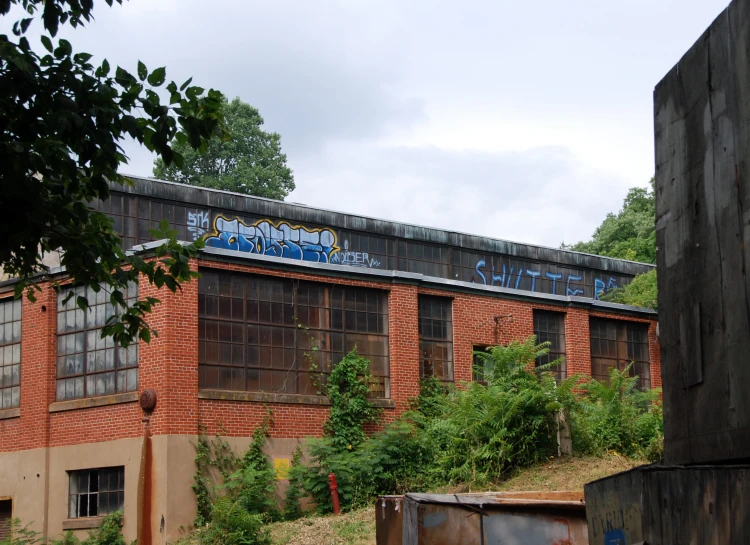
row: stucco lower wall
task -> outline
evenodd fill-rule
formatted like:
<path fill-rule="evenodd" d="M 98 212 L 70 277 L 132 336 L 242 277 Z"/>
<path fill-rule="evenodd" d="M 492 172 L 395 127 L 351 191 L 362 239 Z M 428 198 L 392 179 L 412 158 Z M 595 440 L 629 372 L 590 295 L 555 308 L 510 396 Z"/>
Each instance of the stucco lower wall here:
<path fill-rule="evenodd" d="M 125 497 L 123 523 L 123 535 L 128 543 L 136 539 L 142 515 L 139 500 L 141 494 L 144 447 L 143 437 L 95 443 L 0 453 L 0 498 L 11 498 L 13 502 L 13 515 L 36 531 L 51 537 L 59 537 L 64 533 L 63 524 L 68 518 L 68 471 L 117 466 L 125 467 Z M 153 544 L 165 545 L 174 542 L 184 535 L 194 521 L 196 513 L 196 501 L 191 487 L 195 471 L 195 450 L 196 436 L 180 435 L 166 435 L 151 437 L 151 540 Z M 274 438 L 267 441 L 266 452 L 273 459 L 289 460 L 301 440 L 297 439 Z M 251 437 L 225 437 L 227 442 L 240 457 L 251 443 Z M 82 539 L 87 535 L 87 530 L 75 530 L 75 534 Z M 279 481 L 277 488 L 281 499 L 285 481 Z"/>

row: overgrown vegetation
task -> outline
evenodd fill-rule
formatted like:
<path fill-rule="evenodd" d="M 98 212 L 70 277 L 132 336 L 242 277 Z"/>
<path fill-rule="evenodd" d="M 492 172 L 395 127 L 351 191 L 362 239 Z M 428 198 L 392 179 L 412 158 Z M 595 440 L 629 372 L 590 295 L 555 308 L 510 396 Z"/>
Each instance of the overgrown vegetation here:
<path fill-rule="evenodd" d="M 581 454 L 599 456 L 610 450 L 635 458 L 646 458 L 653 461 L 661 458 L 663 454 L 663 414 L 658 390 L 641 391 L 636 388 L 637 378 L 628 376 L 630 368 L 623 371 L 611 368 L 609 383 L 592 380 L 580 385 L 581 392 L 570 404 L 571 430 L 575 451 Z"/>
<path fill-rule="evenodd" d="M 529 466 L 557 455 L 557 417 L 565 410 L 571 423 L 575 453 L 597 455 L 612 451 L 633 457 L 658 458 L 663 432 L 658 391 L 642 392 L 635 388 L 637 378 L 627 376 L 630 371 L 613 371 L 609 384 L 574 376 L 556 385 L 552 371 L 559 361 L 535 368 L 536 358 L 549 352 L 546 344 L 537 345 L 534 336 L 477 354 L 486 384 L 472 383 L 456 388 L 446 388 L 434 377 L 423 381 L 420 395 L 414 400 L 410 411 L 367 439 L 363 426 L 371 418 L 345 418 L 335 425 L 330 419 L 326 426 L 328 437 L 305 442 L 308 463 L 292 465 L 290 480 L 312 498 L 319 513 L 328 513 L 332 509 L 327 475 L 332 472 L 337 476 L 342 509 L 346 510 L 365 505 L 375 496 L 410 491 L 425 491 L 447 486 L 483 487 L 497 482 L 512 470 Z M 342 382 L 333 376 L 332 386 L 345 391 L 349 402 L 361 407 L 369 403 L 366 388 L 352 388 L 370 380 L 367 368 L 350 360 L 341 374 Z M 341 441 L 343 437 L 356 437 L 351 441 Z"/>
<path fill-rule="evenodd" d="M 88 532 L 88 537 L 81 542 L 70 530 L 60 538 L 47 540 L 43 538 L 41 534 L 33 530 L 27 525 L 23 525 L 17 518 L 12 521 L 11 536 L 10 540 L 0 541 L 0 545 L 127 545 L 121 533 L 121 512 L 115 512 L 104 517 L 99 527 Z"/>
<path fill-rule="evenodd" d="M 252 442 L 242 457 L 238 456 L 230 445 L 218 433 L 213 439 L 207 436 L 204 428 L 200 428 L 196 450 L 196 471 L 192 487 L 196 495 L 198 509 L 195 524 L 199 544 L 260 545 L 270 542 L 264 524 L 281 519 L 281 513 L 275 501 L 275 473 L 270 460 L 263 450 L 272 420 L 270 412 L 260 425 L 254 430 Z"/>
<path fill-rule="evenodd" d="M 365 429 L 380 416 L 369 396 L 372 378 L 367 361 L 353 351 L 338 364 L 328 378 L 326 388 L 333 406 L 322 438 L 309 439 L 293 454 L 283 518 L 290 521 L 303 515 L 300 498 L 308 495 L 319 514 L 333 511 L 327 475 L 336 474 L 341 507 L 346 511 L 368 505 L 376 495 L 452 488 L 487 489 L 518 470 L 557 457 L 557 421 L 563 413 L 570 424 L 575 454 L 597 456 L 612 452 L 633 458 L 659 459 L 663 437 L 661 405 L 658 390 L 644 392 L 637 389 L 637 377 L 629 377 L 631 369 L 611 372 L 609 382 L 601 382 L 576 375 L 556 384 L 553 371 L 558 361 L 536 368 L 537 357 L 548 354 L 548 343 L 538 344 L 533 336 L 523 341 L 515 341 L 506 346 L 495 346 L 476 354 L 483 381 L 447 388 L 434 378 L 423 380 L 420 395 L 412 401 L 410 410 L 368 437 Z M 207 498 L 196 522 L 231 533 L 238 523 L 225 514 L 242 510 L 242 525 L 282 518 L 272 503 L 273 473 L 262 449 L 268 427 L 260 427 L 248 452 L 239 460 L 220 437 L 210 441 L 203 436 L 197 447 L 196 495 Z M 226 484 L 212 488 L 206 486 L 206 476 L 220 474 Z M 268 536 L 262 535 L 250 543 L 262 543 Z"/>

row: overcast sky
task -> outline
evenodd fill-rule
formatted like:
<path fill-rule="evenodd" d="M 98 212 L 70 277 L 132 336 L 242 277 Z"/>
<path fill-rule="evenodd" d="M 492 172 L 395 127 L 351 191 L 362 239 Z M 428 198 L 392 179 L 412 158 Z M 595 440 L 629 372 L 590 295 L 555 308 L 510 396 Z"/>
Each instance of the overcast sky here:
<path fill-rule="evenodd" d="M 607 212 L 618 210 L 629 187 L 646 184 L 654 172 L 652 94 L 656 84 L 725 7 L 729 0 L 470 0 L 458 1 L 322 0 L 133 0 L 111 9 L 98 0 L 95 24 L 66 34 L 76 51 L 87 51 L 134 72 L 139 58 L 151 69 L 166 65 L 168 78 L 181 82 L 193 75 L 195 84 L 220 90 L 231 98 L 237 96 L 259 109 L 269 130 L 279 132 L 298 187 L 286 200 L 336 210 L 550 246 L 588 238 Z M 123 172 L 151 176 L 153 157 L 136 145 L 127 146 L 130 163 Z"/>

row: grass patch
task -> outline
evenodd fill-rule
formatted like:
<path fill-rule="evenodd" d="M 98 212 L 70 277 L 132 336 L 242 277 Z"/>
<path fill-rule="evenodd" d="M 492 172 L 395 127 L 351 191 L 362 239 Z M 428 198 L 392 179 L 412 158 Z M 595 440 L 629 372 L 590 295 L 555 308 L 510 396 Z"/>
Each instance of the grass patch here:
<path fill-rule="evenodd" d="M 367 508 L 336 516 L 330 515 L 322 517 L 309 517 L 290 522 L 281 522 L 270 525 L 272 544 L 278 545 L 375 545 L 375 516 L 373 508 Z"/>

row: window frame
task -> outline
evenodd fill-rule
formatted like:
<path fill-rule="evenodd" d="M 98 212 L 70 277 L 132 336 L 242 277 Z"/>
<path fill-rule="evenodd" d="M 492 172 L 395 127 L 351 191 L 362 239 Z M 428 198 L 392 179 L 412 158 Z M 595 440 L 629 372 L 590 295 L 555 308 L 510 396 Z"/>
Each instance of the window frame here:
<path fill-rule="evenodd" d="M 651 388 L 651 372 L 649 327 L 648 323 L 597 317 L 591 316 L 589 327 L 590 337 L 591 377 L 601 382 L 609 383 L 609 370 L 614 367 L 623 372 L 633 362 L 628 376 L 638 376 L 637 388 L 642 390 Z M 600 335 L 602 326 L 615 327 L 614 338 Z M 596 372 L 596 366 L 601 367 L 604 362 L 614 362 L 614 365 L 607 365 L 606 374 L 602 371 Z M 639 347 L 638 352 L 647 359 L 628 357 L 629 352 L 635 354 L 635 345 Z M 607 343 L 607 355 L 602 352 L 603 342 Z M 616 352 L 614 356 L 609 355 L 613 344 Z M 634 338 L 636 333 L 640 336 L 640 341 Z M 594 333 L 595 325 L 598 329 L 596 336 Z M 595 352 L 595 346 L 599 346 L 599 350 Z"/>
<path fill-rule="evenodd" d="M 388 292 L 383 289 L 309 281 L 215 269 L 205 269 L 199 284 L 199 389 L 306 395 L 319 395 L 321 386 L 334 365 L 356 344 L 359 354 L 369 360 L 376 382 L 372 385 L 373 397 L 390 399 L 390 344 Z M 365 307 L 375 304 L 375 311 L 362 311 L 358 297 L 365 297 Z M 363 313 L 367 326 L 359 328 Z M 215 283 L 217 293 L 210 293 L 211 283 Z M 349 312 L 356 327 L 349 327 Z M 279 387 L 278 375 L 284 376 Z M 227 355 L 227 342 L 232 347 Z M 228 332 L 232 340 L 225 340 Z M 228 389 L 222 381 L 229 381 Z"/>
<path fill-rule="evenodd" d="M 20 395 L 22 375 L 21 365 L 22 359 L 22 331 L 23 311 L 22 299 L 7 298 L 0 300 L 0 410 L 16 408 L 20 407 Z"/>
<path fill-rule="evenodd" d="M 472 344 L 472 381 L 486 386 L 488 382 L 478 375 L 477 370 L 477 366 L 479 366 L 481 362 L 478 357 L 476 353 L 481 352 L 486 353 L 488 348 L 495 346 L 491 344 Z M 485 364 L 485 371 L 487 370 L 487 366 Z"/>
<path fill-rule="evenodd" d="M 57 293 L 56 360 L 56 376 L 55 401 L 62 401 L 89 398 L 138 391 L 139 379 L 139 342 L 134 342 L 127 348 L 116 346 L 111 336 L 102 338 L 100 333 L 109 317 L 119 312 L 120 308 L 109 301 L 109 289 L 103 286 L 97 294 L 89 287 L 68 285 L 61 288 Z M 113 375 L 114 390 L 98 393 L 97 379 L 102 376 L 104 381 L 109 373 Z M 138 286 L 134 282 L 125 290 L 124 297 L 128 304 L 135 302 L 138 296 Z M 85 294 L 89 302 L 90 308 L 85 312 L 76 305 L 76 297 Z M 74 368 L 80 366 L 81 372 L 67 372 L 71 360 Z M 112 367 L 107 367 L 107 353 L 112 350 Z M 73 326 L 68 330 L 68 316 L 73 316 Z M 75 293 L 67 302 L 63 303 L 71 290 Z M 75 379 L 82 379 L 80 391 Z M 90 347 L 91 337 L 95 345 Z M 68 393 L 69 384 L 73 393 Z M 77 326 L 80 318 L 82 327 Z M 93 363 L 94 370 L 88 370 Z M 76 362 L 80 354 L 80 363 Z M 80 344 L 78 340 L 79 334 L 81 338 Z M 100 353 L 102 361 L 98 361 Z M 126 363 L 122 365 L 123 357 Z M 119 383 L 122 379 L 124 386 Z"/>
<path fill-rule="evenodd" d="M 71 470 L 67 470 L 68 479 L 68 519 L 83 519 L 104 516 L 115 512 L 124 510 L 125 502 L 125 466 L 110 466 L 98 468 Z M 101 476 L 104 471 L 110 478 L 114 475 L 116 480 L 115 489 L 111 488 L 111 480 L 108 479 L 107 489 L 102 490 Z M 96 512 L 92 514 L 91 509 L 91 497 L 96 496 Z M 86 492 L 81 492 L 81 479 L 85 474 L 86 480 Z M 85 497 L 86 514 L 81 515 L 82 497 Z M 107 507 L 103 510 L 101 500 L 105 493 L 107 497 Z M 96 473 L 96 489 L 92 490 L 92 473 Z M 112 494 L 116 495 L 115 509 L 111 509 L 111 502 Z M 74 488 L 74 478 L 77 482 Z"/>
<path fill-rule="evenodd" d="M 566 312 L 543 309 L 533 309 L 533 319 L 534 333 L 538 345 L 544 342 L 551 342 L 552 345 L 548 354 L 537 358 L 535 362 L 535 367 L 547 364 L 559 358 L 562 358 L 562 363 L 551 371 L 555 376 L 558 383 L 567 377 L 566 348 L 566 329 L 565 324 Z M 550 320 L 554 320 L 560 328 L 553 330 L 549 327 Z M 556 345 L 551 339 L 556 337 L 558 345 L 561 341 L 561 347 Z M 541 330 L 542 320 L 545 319 L 545 329 Z"/>
<path fill-rule="evenodd" d="M 418 294 L 418 322 L 419 352 L 420 356 L 419 365 L 420 380 L 435 376 L 442 382 L 455 382 L 455 359 L 453 321 L 453 298 L 426 294 Z M 444 327 L 447 334 L 443 336 L 434 336 L 435 322 L 447 324 Z M 439 347 L 443 348 L 447 357 L 439 359 L 435 357 L 435 349 Z M 430 324 L 433 334 L 428 336 L 424 333 L 427 320 Z M 440 304 L 440 318 L 434 317 L 435 303 Z M 440 361 L 441 372 L 439 377 L 435 373 L 435 361 Z M 430 315 L 426 316 L 423 312 L 429 302 L 430 304 Z M 450 378 L 446 378 L 446 363 L 450 369 Z M 428 363 L 432 371 L 428 375 L 426 371 Z M 448 319 L 444 319 L 445 314 L 449 314 Z"/>

